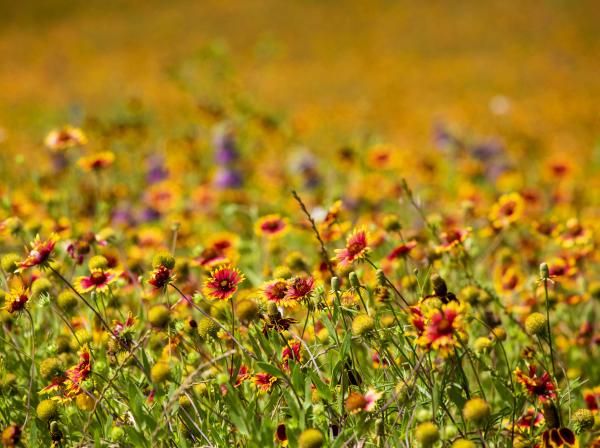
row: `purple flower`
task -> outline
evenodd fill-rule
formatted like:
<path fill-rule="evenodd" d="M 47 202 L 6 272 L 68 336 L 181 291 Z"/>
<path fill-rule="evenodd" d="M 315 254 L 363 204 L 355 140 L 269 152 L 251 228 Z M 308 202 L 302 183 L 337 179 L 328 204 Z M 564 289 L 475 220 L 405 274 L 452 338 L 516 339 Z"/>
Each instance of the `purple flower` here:
<path fill-rule="evenodd" d="M 223 189 L 234 188 L 238 188 L 242 186 L 243 181 L 242 176 L 240 172 L 234 169 L 224 167 L 226 168 L 220 168 L 217 172 L 214 179 L 214 185 L 218 188 Z"/>
<path fill-rule="evenodd" d="M 164 165 L 164 158 L 159 155 L 152 155 L 147 161 L 147 165 L 146 180 L 148 184 L 152 184 L 157 183 L 169 177 L 169 171 Z"/>
<path fill-rule="evenodd" d="M 213 139 L 213 143 L 215 150 L 215 160 L 217 164 L 223 165 L 227 165 L 232 163 L 238 159 L 239 155 L 237 151 L 234 136 L 232 131 L 226 128 L 221 128 L 216 131 Z"/>

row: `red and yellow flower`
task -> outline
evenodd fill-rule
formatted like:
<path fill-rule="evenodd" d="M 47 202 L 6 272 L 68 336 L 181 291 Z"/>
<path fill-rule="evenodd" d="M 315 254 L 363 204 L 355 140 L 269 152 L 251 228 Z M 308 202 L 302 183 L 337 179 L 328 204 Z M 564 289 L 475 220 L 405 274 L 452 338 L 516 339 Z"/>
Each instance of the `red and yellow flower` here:
<path fill-rule="evenodd" d="M 208 279 L 204 282 L 204 289 L 206 293 L 210 298 L 220 300 L 228 300 L 234 295 L 238 288 L 239 284 L 245 280 L 244 275 L 236 268 L 229 266 L 222 266 L 212 271 L 212 272 Z"/>

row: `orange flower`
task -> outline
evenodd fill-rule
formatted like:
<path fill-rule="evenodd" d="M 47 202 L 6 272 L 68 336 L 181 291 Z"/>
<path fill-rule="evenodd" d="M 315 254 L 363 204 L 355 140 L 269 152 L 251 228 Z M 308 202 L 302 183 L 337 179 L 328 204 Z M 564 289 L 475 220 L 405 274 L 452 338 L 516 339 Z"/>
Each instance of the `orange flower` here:
<path fill-rule="evenodd" d="M 109 151 L 105 151 L 83 157 L 77 162 L 80 167 L 85 171 L 98 171 L 105 168 L 110 167 L 113 163 L 115 159 L 115 154 Z"/>
<path fill-rule="evenodd" d="M 517 193 L 509 193 L 501 196 L 497 202 L 492 207 L 489 217 L 493 227 L 497 229 L 505 228 L 520 219 L 523 213 L 525 205 L 523 198 Z"/>
<path fill-rule="evenodd" d="M 288 223 L 286 219 L 277 214 L 271 214 L 259 218 L 255 225 L 255 231 L 257 235 L 261 236 L 265 236 L 270 238 L 282 236 L 286 232 L 288 228 Z"/>
<path fill-rule="evenodd" d="M 254 375 L 253 380 L 254 384 L 258 387 L 261 392 L 269 392 L 273 384 L 277 381 L 276 377 L 268 373 L 258 373 Z"/>
<path fill-rule="evenodd" d="M 464 327 L 463 306 L 457 302 L 452 301 L 447 304 L 442 305 L 441 308 L 434 308 L 425 312 L 423 321 L 419 318 L 417 313 L 413 312 L 413 322 L 417 324 L 417 329 L 422 328 L 420 336 L 417 341 L 422 347 L 439 351 L 442 357 L 446 357 L 454 352 L 455 347 L 461 346 L 461 341 L 467 337 Z"/>
<path fill-rule="evenodd" d="M 87 139 L 82 130 L 68 125 L 60 129 L 52 130 L 46 137 L 44 141 L 45 145 L 52 151 L 62 151 L 77 146 L 82 146 L 87 143 Z"/>

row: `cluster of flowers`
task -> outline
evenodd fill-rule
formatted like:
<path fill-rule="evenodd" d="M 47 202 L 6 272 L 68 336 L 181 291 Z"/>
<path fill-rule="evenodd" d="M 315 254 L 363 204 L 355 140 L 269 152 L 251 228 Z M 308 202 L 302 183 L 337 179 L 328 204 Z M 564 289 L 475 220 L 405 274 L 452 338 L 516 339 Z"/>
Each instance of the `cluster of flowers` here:
<path fill-rule="evenodd" d="M 10 192 L 0 215 L 2 355 L 0 413 L 3 446 L 92 443 L 97 437 L 109 443 L 143 445 L 157 436 L 189 445 L 318 447 L 351 444 L 359 446 L 550 447 L 600 446 L 600 368 L 597 364 L 600 334 L 596 318 L 600 301 L 594 211 L 585 200 L 579 212 L 557 194 L 547 196 L 524 183 L 500 194 L 478 175 L 464 176 L 459 208 L 451 195 L 418 196 L 393 174 L 398 150 L 389 144 L 365 148 L 367 167 L 343 157 L 350 184 L 337 196 L 327 193 L 319 182 L 306 182 L 301 194 L 284 191 L 275 207 L 273 186 L 253 178 L 257 188 L 242 188 L 241 168 L 244 164 L 229 125 L 218 125 L 215 140 L 216 170 L 198 186 L 195 180 L 175 179 L 171 159 L 152 154 L 146 175 L 120 181 L 124 162 L 112 152 L 86 152 L 95 140 L 73 126 L 51 132 L 46 139 L 54 173 L 31 191 L 29 186 Z M 73 164 L 95 175 L 70 178 Z M 61 195 L 55 187 L 80 189 L 82 196 Z M 379 172 L 379 195 L 368 182 Z M 557 170 L 557 179 L 566 183 L 567 173 Z M 314 164 L 307 175 L 316 179 Z"/>

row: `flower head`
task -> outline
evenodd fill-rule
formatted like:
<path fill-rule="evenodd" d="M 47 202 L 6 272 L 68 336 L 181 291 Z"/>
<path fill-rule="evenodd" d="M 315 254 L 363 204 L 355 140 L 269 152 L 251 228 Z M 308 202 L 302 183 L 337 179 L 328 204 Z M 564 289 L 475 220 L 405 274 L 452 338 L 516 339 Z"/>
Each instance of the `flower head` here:
<path fill-rule="evenodd" d="M 382 394 L 377 392 L 373 389 L 369 389 L 364 395 L 358 392 L 351 392 L 347 399 L 345 405 L 347 410 L 351 413 L 357 413 L 361 411 L 369 412 L 373 411 L 376 405 L 377 401 L 381 398 Z"/>
<path fill-rule="evenodd" d="M 99 268 L 95 269 L 91 269 L 90 275 L 78 277 L 75 281 L 75 286 L 79 293 L 85 293 L 93 291 L 98 292 L 103 292 L 108 290 L 110 284 L 114 283 L 119 277 L 120 273 L 109 269 L 102 269 Z"/>
<path fill-rule="evenodd" d="M 425 312 L 423 318 L 419 316 L 417 312 L 413 311 L 413 324 L 416 324 L 417 329 L 422 328 L 422 332 L 417 341 L 420 345 L 429 349 L 438 350 L 443 357 L 445 357 L 453 353 L 455 347 L 460 346 L 461 342 L 466 336 L 464 328 L 463 306 L 457 302 L 452 301 L 437 308 L 430 309 Z"/>
<path fill-rule="evenodd" d="M 153 286 L 154 289 L 160 289 L 168 285 L 175 277 L 171 269 L 163 265 L 160 265 L 153 269 L 150 279 L 148 281 L 149 284 Z"/>
<path fill-rule="evenodd" d="M 57 235 L 53 234 L 46 240 L 41 240 L 38 234 L 30 245 L 30 249 L 26 258 L 23 262 L 19 263 L 19 270 L 21 271 L 34 266 L 46 267 L 51 260 L 51 256 L 57 240 Z"/>
<path fill-rule="evenodd" d="M 288 224 L 286 219 L 277 214 L 271 214 L 259 218 L 255 225 L 255 231 L 257 235 L 261 236 L 265 236 L 271 238 L 281 236 L 285 233 L 288 227 Z"/>
<path fill-rule="evenodd" d="M 60 129 L 54 129 L 47 135 L 44 141 L 45 145 L 51 150 L 56 152 L 61 151 L 77 146 L 82 146 L 87 143 L 87 139 L 82 130 L 68 125 Z"/>
<path fill-rule="evenodd" d="M 499 199 L 492 207 L 489 217 L 493 227 L 499 229 L 507 227 L 518 220 L 521 216 L 524 210 L 525 204 L 523 198 L 517 193 L 511 193 L 501 196 Z"/>
<path fill-rule="evenodd" d="M 226 300 L 232 297 L 237 290 L 238 286 L 245 278 L 241 272 L 237 269 L 229 266 L 223 266 L 214 270 L 204 284 L 205 291 L 211 298 L 221 300 Z"/>
<path fill-rule="evenodd" d="M 366 231 L 361 229 L 362 230 L 356 230 L 348 237 L 345 248 L 336 250 L 336 259 L 340 267 L 344 268 L 351 265 L 355 261 L 363 259 L 367 254 L 369 250 L 368 243 L 368 236 Z"/>
<path fill-rule="evenodd" d="M 518 368 L 514 371 L 518 382 L 524 386 L 531 397 L 539 399 L 541 402 L 545 402 L 556 397 L 556 388 L 548 372 L 544 372 L 541 376 L 538 376 L 537 371 L 537 367 L 534 365 L 530 365 L 527 374 Z"/>
<path fill-rule="evenodd" d="M 299 276 L 289 279 L 287 282 L 288 287 L 285 296 L 286 300 L 300 301 L 304 299 L 308 298 L 314 289 L 314 279 L 309 276 Z"/>
<path fill-rule="evenodd" d="M 10 313 L 16 313 L 24 310 L 29 300 L 29 297 L 26 292 L 25 288 L 21 287 L 22 288 L 13 290 L 6 296 L 4 309 L 6 309 Z"/>
<path fill-rule="evenodd" d="M 261 392 L 269 392 L 273 384 L 277 381 L 276 377 L 268 373 L 258 373 L 254 375 L 253 380 L 254 383 L 258 388 Z"/>
<path fill-rule="evenodd" d="M 85 171 L 91 172 L 92 171 L 98 171 L 110 167 L 113 163 L 115 159 L 115 154 L 109 151 L 106 151 L 86 156 L 78 160 L 78 165 Z"/>

